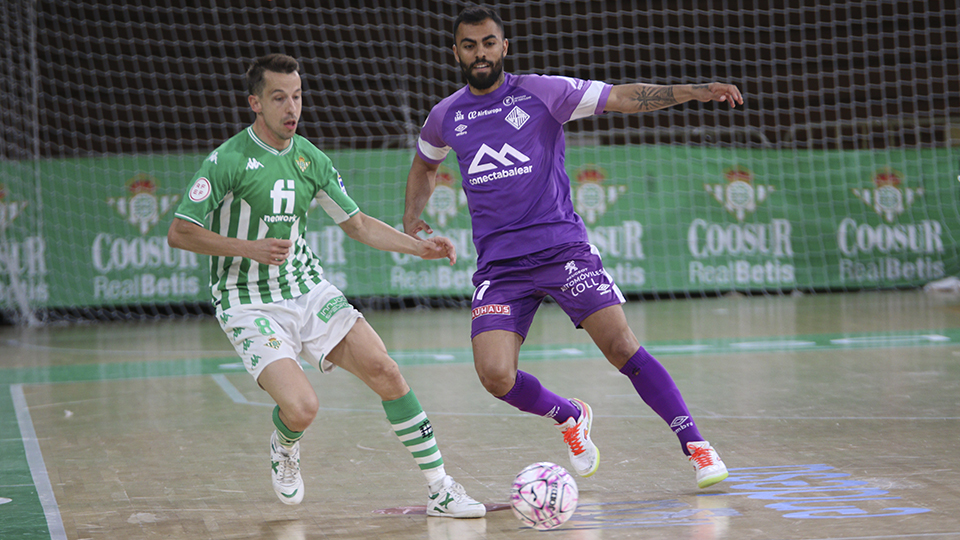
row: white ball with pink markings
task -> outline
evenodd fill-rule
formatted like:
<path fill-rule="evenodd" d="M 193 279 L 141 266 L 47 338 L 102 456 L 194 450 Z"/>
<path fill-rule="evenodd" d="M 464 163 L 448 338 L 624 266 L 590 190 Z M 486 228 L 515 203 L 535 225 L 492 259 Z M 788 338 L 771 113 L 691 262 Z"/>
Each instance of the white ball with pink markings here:
<path fill-rule="evenodd" d="M 548 530 L 560 526 L 572 516 L 576 509 L 578 501 L 578 487 L 571 475 L 561 466 L 548 462 L 538 462 L 525 467 L 516 477 L 511 490 L 511 504 L 514 514 L 526 525 L 539 530 Z"/>

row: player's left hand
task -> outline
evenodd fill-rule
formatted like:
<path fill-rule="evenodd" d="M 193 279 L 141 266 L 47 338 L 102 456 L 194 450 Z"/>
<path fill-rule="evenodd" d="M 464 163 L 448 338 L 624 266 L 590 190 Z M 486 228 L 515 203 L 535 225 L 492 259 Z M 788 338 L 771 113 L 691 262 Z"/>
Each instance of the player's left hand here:
<path fill-rule="evenodd" d="M 419 242 L 417 255 L 426 260 L 448 258 L 452 266 L 456 261 L 456 250 L 454 245 L 448 238 L 442 237 L 430 237 L 432 238 L 423 239 Z"/>
<path fill-rule="evenodd" d="M 419 238 L 418 233 L 422 231 L 428 234 L 433 234 L 433 230 L 425 221 L 418 217 L 409 217 L 405 215 L 403 219 L 404 231 L 407 234 L 416 238 Z"/>
<path fill-rule="evenodd" d="M 691 85 L 690 91 L 694 99 L 701 102 L 717 101 L 722 102 L 727 101 L 733 107 L 743 103 L 743 98 L 739 89 L 734 85 L 715 82 L 707 84 L 699 84 Z"/>

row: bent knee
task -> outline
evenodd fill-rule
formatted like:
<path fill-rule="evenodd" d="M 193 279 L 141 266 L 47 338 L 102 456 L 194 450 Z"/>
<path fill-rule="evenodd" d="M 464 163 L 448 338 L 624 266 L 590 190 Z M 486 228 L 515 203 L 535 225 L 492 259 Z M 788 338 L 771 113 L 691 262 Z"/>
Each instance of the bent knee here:
<path fill-rule="evenodd" d="M 478 373 L 481 383 L 488 392 L 496 397 L 501 397 L 507 394 L 513 387 L 516 381 L 516 371 L 512 369 L 502 369 L 488 368 L 486 369 L 478 369 Z"/>
<path fill-rule="evenodd" d="M 363 367 L 366 376 L 371 379 L 386 381 L 393 381 L 398 382 L 403 380 L 398 364 L 385 352 L 381 355 L 378 355 L 374 361 L 366 362 Z"/>
<path fill-rule="evenodd" d="M 281 408 L 284 424 L 290 429 L 297 432 L 304 431 L 315 419 L 319 409 L 319 402 L 316 394 L 311 394 Z"/>
<path fill-rule="evenodd" d="M 608 344 L 601 349 L 607 360 L 618 369 L 622 367 L 640 348 L 639 343 L 634 340 L 626 339 L 618 339 Z"/>

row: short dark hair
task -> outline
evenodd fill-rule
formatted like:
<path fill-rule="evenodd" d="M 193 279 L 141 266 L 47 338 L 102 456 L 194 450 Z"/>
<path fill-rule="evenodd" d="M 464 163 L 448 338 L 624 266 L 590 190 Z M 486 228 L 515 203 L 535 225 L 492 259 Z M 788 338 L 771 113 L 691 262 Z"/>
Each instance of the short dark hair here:
<path fill-rule="evenodd" d="M 504 26 L 502 20 L 495 9 L 487 6 L 472 6 L 462 10 L 454 22 L 453 31 L 454 38 L 456 41 L 456 34 L 461 24 L 479 24 L 489 19 L 494 21 L 500 30 L 502 37 L 504 34 Z"/>
<path fill-rule="evenodd" d="M 270 54 L 259 58 L 252 63 L 246 73 L 246 78 L 248 93 L 251 95 L 259 96 L 265 87 L 264 72 L 268 71 L 277 73 L 288 74 L 299 71 L 299 64 L 295 58 L 282 54 Z"/>

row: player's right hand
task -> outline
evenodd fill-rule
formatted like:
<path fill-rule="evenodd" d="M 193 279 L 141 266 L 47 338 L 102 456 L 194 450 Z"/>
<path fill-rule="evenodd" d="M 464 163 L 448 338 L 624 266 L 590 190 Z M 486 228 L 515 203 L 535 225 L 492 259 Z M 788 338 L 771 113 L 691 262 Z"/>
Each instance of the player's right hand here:
<path fill-rule="evenodd" d="M 251 259 L 261 264 L 278 266 L 284 263 L 290 254 L 293 242 L 287 239 L 266 238 L 257 240 L 251 242 L 246 256 Z"/>
<path fill-rule="evenodd" d="M 438 236 L 421 240 L 418 245 L 418 256 L 426 260 L 430 260 L 444 258 L 448 258 L 451 265 L 455 264 L 457 258 L 455 246 L 448 238 Z"/>
<path fill-rule="evenodd" d="M 726 101 L 733 107 L 743 103 L 743 98 L 739 89 L 735 85 L 712 82 L 708 84 L 702 84 L 692 85 L 689 87 L 693 98 L 701 102 L 717 101 L 722 102 Z"/>

